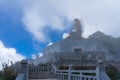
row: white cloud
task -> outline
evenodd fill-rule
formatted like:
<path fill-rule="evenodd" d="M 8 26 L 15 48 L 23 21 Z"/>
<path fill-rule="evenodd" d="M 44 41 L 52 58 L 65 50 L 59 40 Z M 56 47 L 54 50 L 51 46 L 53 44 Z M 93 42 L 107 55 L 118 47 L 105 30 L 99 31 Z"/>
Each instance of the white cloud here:
<path fill-rule="evenodd" d="M 22 19 L 25 26 L 25 29 L 31 33 L 34 37 L 34 39 L 38 40 L 39 41 L 48 41 L 49 43 L 49 37 L 47 33 L 46 33 L 44 29 L 48 29 L 48 24 L 49 26 L 49 28 L 58 31 L 63 31 L 67 29 L 69 29 L 69 27 L 64 26 L 64 18 L 71 20 L 76 17 L 81 18 L 84 22 L 85 23 L 84 30 L 84 35 L 86 36 L 98 30 L 102 31 L 108 34 L 115 36 L 119 36 L 120 34 L 120 33 L 118 33 L 120 30 L 120 23 L 119 25 L 120 17 L 120 0 L 28 0 L 21 0 L 16 2 L 16 0 L 13 0 L 14 4 L 15 2 L 22 5 L 22 9 L 23 13 Z"/>
<path fill-rule="evenodd" d="M 32 54 L 31 58 L 34 59 L 36 59 L 36 54 Z"/>
<path fill-rule="evenodd" d="M 36 54 L 32 54 L 31 58 L 34 59 L 36 59 L 38 56 L 39 58 L 43 56 L 43 53 L 39 52 L 41 53 Z"/>
<path fill-rule="evenodd" d="M 0 41 L 0 71 L 2 68 L 2 63 L 7 62 L 9 61 L 7 60 L 15 62 L 19 61 L 26 58 L 25 57 L 25 56 L 22 55 L 16 52 L 15 48 L 9 48 L 5 47 L 2 41 Z"/>
<path fill-rule="evenodd" d="M 42 57 L 43 55 L 43 53 L 39 53 L 39 57 Z"/>
<path fill-rule="evenodd" d="M 45 32 L 44 29 L 47 29 L 48 25 L 51 29 L 56 30 L 62 31 L 66 28 L 63 26 L 64 21 L 62 15 L 59 15 L 52 5 L 47 3 L 46 1 L 34 1 L 36 2 L 31 1 L 31 3 L 29 1 L 29 4 L 32 4 L 29 6 L 28 4 L 28 7 L 25 6 L 24 8 L 23 15 L 24 13 L 23 20 L 23 21 L 26 27 L 26 31 L 27 30 L 31 33 L 32 33 L 35 39 L 40 41 L 44 41 L 48 40 L 47 36 L 48 37 Z"/>
<path fill-rule="evenodd" d="M 49 42 L 47 46 L 49 46 L 53 44 L 52 42 Z"/>
<path fill-rule="evenodd" d="M 120 1 L 118 0 L 59 0 L 61 1 L 55 0 L 50 0 L 52 1 L 47 0 L 43 1 L 37 0 L 32 0 L 27 3 L 27 4 L 31 4 L 24 7 L 24 13 L 23 20 L 26 26 L 27 30 L 33 34 L 35 38 L 41 41 L 44 41 L 47 37 L 46 38 L 47 34 L 44 32 L 43 27 L 44 29 L 46 25 L 50 25 L 51 26 L 50 28 L 57 30 L 64 30 L 66 29 L 63 24 L 63 20 L 64 21 L 62 17 L 66 17 L 71 20 L 76 17 L 80 18 L 81 16 L 84 22 L 85 20 L 85 22 L 83 23 L 88 24 L 84 26 L 84 35 L 88 35 L 98 30 L 100 30 L 111 35 L 116 36 L 120 35 L 120 33 L 115 32 L 120 30 L 120 23 L 119 25 L 120 17 Z"/>
<path fill-rule="evenodd" d="M 64 39 L 68 37 L 69 35 L 69 33 L 63 33 L 62 39 L 63 38 Z"/>

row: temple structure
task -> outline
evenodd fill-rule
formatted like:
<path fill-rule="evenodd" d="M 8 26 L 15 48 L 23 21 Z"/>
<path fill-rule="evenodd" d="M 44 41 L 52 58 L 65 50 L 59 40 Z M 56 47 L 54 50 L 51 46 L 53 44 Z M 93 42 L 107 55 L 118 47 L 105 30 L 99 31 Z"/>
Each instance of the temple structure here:
<path fill-rule="evenodd" d="M 37 58 L 33 60 L 24 60 L 19 63 L 18 63 L 14 66 L 17 68 L 15 68 L 18 73 L 16 79 L 17 80 L 38 80 L 38 79 L 42 80 L 46 79 L 47 80 L 111 80 L 107 74 L 106 75 L 105 67 L 111 65 L 115 66 L 119 71 L 120 69 L 119 63 L 114 62 L 115 60 L 114 56 L 110 53 L 108 48 L 105 45 L 98 41 L 92 38 L 86 38 L 82 37 L 82 26 L 80 21 L 77 18 L 73 20 L 74 26 L 74 27 L 73 31 L 69 33 L 69 36 L 53 44 L 48 46 L 43 50 L 43 54 L 41 57 L 37 56 Z M 82 67 L 86 70 L 81 69 L 81 67 Z M 87 66 L 88 68 L 88 70 L 85 69 Z M 93 68 L 90 70 L 91 66 Z M 119 73 L 118 76 L 120 75 Z M 117 65 L 119 66 L 116 66 Z M 94 74 L 96 75 L 93 75 Z"/>
<path fill-rule="evenodd" d="M 64 39 L 61 40 L 51 45 L 46 47 L 43 51 L 43 56 L 39 58 L 39 57 L 34 60 L 33 63 L 33 64 L 37 65 L 40 64 L 54 64 L 59 67 L 60 66 L 67 66 L 71 64 L 72 65 L 78 66 L 87 65 L 95 65 L 97 60 L 100 59 L 101 59 L 106 62 L 107 61 L 114 60 L 114 57 L 111 55 L 106 46 L 105 46 L 101 43 L 95 40 L 90 38 L 86 38 L 82 37 L 82 25 L 79 19 L 78 20 L 77 18 L 73 20 L 74 27 L 73 31 L 69 33 L 69 36 Z"/>

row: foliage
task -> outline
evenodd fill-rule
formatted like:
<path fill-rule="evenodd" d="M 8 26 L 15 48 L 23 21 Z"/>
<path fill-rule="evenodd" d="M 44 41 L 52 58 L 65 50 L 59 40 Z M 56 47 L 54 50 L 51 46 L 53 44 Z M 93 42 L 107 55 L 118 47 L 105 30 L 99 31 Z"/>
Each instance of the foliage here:
<path fill-rule="evenodd" d="M 15 80 L 16 76 L 16 73 L 12 67 L 13 66 L 9 66 L 7 65 L 9 64 L 5 63 L 1 65 L 3 65 L 3 66 L 2 74 L 3 80 Z"/>
<path fill-rule="evenodd" d="M 3 78 L 0 78 L 0 80 L 3 80 Z"/>
<path fill-rule="evenodd" d="M 0 71 L 0 80 L 1 80 L 2 75 L 2 71 Z"/>
<path fill-rule="evenodd" d="M 110 65 L 106 67 L 106 71 L 108 75 L 111 79 L 112 80 L 118 80 L 119 74 L 118 70 L 114 67 Z"/>

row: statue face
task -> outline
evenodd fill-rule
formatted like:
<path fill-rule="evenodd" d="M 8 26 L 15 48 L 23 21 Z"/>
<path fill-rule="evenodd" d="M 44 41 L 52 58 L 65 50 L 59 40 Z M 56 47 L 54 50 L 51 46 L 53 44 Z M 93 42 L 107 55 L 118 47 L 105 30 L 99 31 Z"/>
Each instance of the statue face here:
<path fill-rule="evenodd" d="M 77 19 L 77 18 L 73 20 L 74 25 L 75 29 L 74 28 L 75 32 L 81 32 L 81 25 L 79 19 Z"/>
<path fill-rule="evenodd" d="M 75 26 L 78 26 L 80 23 L 79 19 L 76 18 L 76 20 L 75 18 L 73 22 Z"/>

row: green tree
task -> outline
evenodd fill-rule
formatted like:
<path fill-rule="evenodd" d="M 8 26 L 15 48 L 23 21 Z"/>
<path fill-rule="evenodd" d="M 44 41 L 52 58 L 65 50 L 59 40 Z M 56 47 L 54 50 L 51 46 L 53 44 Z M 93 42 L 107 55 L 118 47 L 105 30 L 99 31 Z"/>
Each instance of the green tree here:
<path fill-rule="evenodd" d="M 15 80 L 16 76 L 16 72 L 15 72 L 13 67 L 12 66 L 8 66 L 8 64 L 6 63 L 1 64 L 3 65 L 2 75 L 3 79 L 4 80 Z"/>

